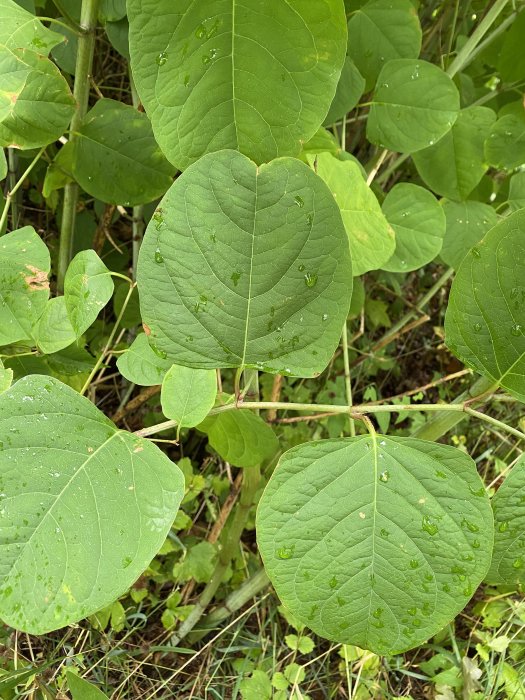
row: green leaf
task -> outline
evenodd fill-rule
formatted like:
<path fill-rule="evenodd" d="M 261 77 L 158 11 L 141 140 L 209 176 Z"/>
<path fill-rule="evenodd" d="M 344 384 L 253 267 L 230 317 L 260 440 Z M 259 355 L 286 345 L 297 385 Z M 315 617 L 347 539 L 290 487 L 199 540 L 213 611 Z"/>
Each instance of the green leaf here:
<path fill-rule="evenodd" d="M 0 393 L 2 393 L 8 389 L 9 389 L 12 383 L 13 379 L 13 369 L 5 369 L 1 359 L 0 358 Z"/>
<path fill-rule="evenodd" d="M 8 108 L 0 99 L 0 146 L 11 146 L 22 149 L 38 148 L 57 140 L 67 129 L 75 108 L 75 102 L 65 78 L 51 61 L 36 53 L 25 49 L 9 49 L 0 44 L 0 98 L 7 90 L 9 101 Z"/>
<path fill-rule="evenodd" d="M 63 36 L 48 29 L 33 15 L 25 10 L 12 0 L 0 0 L 0 44 L 13 49 L 26 48 L 47 56 L 52 48 L 63 41 Z"/>
<path fill-rule="evenodd" d="M 509 185 L 509 190 L 508 201 L 511 211 L 517 211 L 518 209 L 525 208 L 525 172 L 518 172 L 510 178 Z"/>
<path fill-rule="evenodd" d="M 162 544 L 173 521 L 184 492 L 183 474 L 153 443 L 116 428 L 90 401 L 51 377 L 33 376 L 22 379 L 0 397 L 0 433 L 7 436 L 0 454 L 0 474 L 2 482 L 2 519 L 0 529 L 0 616 L 5 623 L 32 634 L 41 634 L 75 622 L 94 613 L 123 594 L 144 570 Z"/>
<path fill-rule="evenodd" d="M 69 319 L 77 338 L 81 335 L 93 324 L 101 310 L 112 297 L 114 286 L 110 271 L 102 261 L 94 250 L 84 250 L 76 255 L 67 269 L 64 282 L 64 291 L 65 303 Z"/>
<path fill-rule="evenodd" d="M 406 272 L 420 268 L 433 260 L 439 253 L 441 249 L 446 225 L 445 215 L 441 206 L 434 196 L 427 189 L 408 183 L 401 183 L 394 186 L 387 195 L 382 206 L 383 213 L 395 232 L 396 249 L 393 256 L 381 267 L 386 270 L 393 272 Z"/>
<path fill-rule="evenodd" d="M 77 335 L 70 321 L 66 305 L 65 296 L 51 298 L 47 303 L 36 325 L 33 329 L 32 334 L 40 351 L 45 354 L 50 354 L 55 353 L 69 346 L 77 339 Z"/>
<path fill-rule="evenodd" d="M 295 159 L 280 159 L 259 167 L 238 152 L 225 151 L 205 156 L 178 178 L 164 199 L 149 225 L 141 248 L 137 274 L 143 320 L 150 330 L 149 340 L 175 364 L 205 369 L 243 366 L 299 376 L 315 376 L 325 368 L 337 346 L 350 303 L 352 279 L 348 242 L 337 206 L 325 184 L 307 166 Z"/>
<path fill-rule="evenodd" d="M 367 137 L 373 143 L 394 151 L 405 153 L 412 153 L 434 144 L 450 130 L 457 118 L 459 111 L 459 94 L 455 85 L 448 75 L 436 66 L 425 61 L 408 59 L 399 59 L 388 62 L 383 68 L 379 76 L 371 107 L 367 124 Z"/>
<path fill-rule="evenodd" d="M 108 99 L 100 99 L 88 113 L 81 124 L 77 138 L 74 142 L 74 153 L 72 157 L 73 175 L 82 188 L 90 195 L 104 202 L 129 206 L 145 204 L 161 197 L 172 184 L 175 170 L 162 154 L 153 136 L 150 122 L 145 114 L 128 105 Z"/>
<path fill-rule="evenodd" d="M 492 228 L 478 245 L 472 248 L 461 264 L 452 286 L 445 320 L 446 342 L 451 351 L 465 364 L 497 383 L 521 401 L 525 401 L 525 286 L 523 276 L 523 264 L 525 253 L 525 209 L 510 215 Z"/>
<path fill-rule="evenodd" d="M 272 697 L 272 686 L 268 675 L 262 670 L 254 670 L 249 678 L 242 679 L 239 685 L 242 700 L 270 700 Z"/>
<path fill-rule="evenodd" d="M 427 186 L 441 195 L 454 200 L 465 200 L 482 178 L 488 167 L 485 160 L 484 144 L 496 119 L 494 111 L 486 107 L 477 106 L 462 110 L 451 130 L 434 145 L 414 154 L 413 159 L 419 174 Z"/>
<path fill-rule="evenodd" d="M 166 359 L 152 349 L 147 339 L 146 335 L 142 333 L 134 340 L 129 349 L 118 358 L 117 363 L 117 367 L 121 374 L 131 382 L 143 386 L 153 386 L 162 384 L 163 379 L 166 373 L 172 366 L 172 362 Z"/>
<path fill-rule="evenodd" d="M 126 15 L 126 0 L 101 0 L 99 7 L 98 14 L 99 21 L 103 24 L 107 22 L 116 22 L 123 19 Z"/>
<path fill-rule="evenodd" d="M 353 13 L 348 23 L 348 53 L 353 59 L 357 67 L 366 80 L 366 90 L 372 89 L 385 63 L 395 59 L 414 59 L 418 57 L 421 49 L 422 33 L 417 12 L 410 0 L 396 0 L 394 5 L 391 0 L 372 0 Z"/>
<path fill-rule="evenodd" d="M 72 696 L 72 700 L 108 700 L 106 695 L 94 685 L 79 676 L 70 670 L 66 671 L 68 686 Z"/>
<path fill-rule="evenodd" d="M 189 549 L 185 557 L 173 567 L 173 575 L 176 581 L 180 581 L 184 582 L 193 579 L 198 583 L 206 583 L 210 580 L 212 576 L 217 555 L 217 551 L 215 547 L 212 543 L 205 541 L 201 541 Z"/>
<path fill-rule="evenodd" d="M 5 155 L 4 149 L 0 149 L 0 181 L 6 178 L 8 172 L 8 168 L 7 161 Z"/>
<path fill-rule="evenodd" d="M 495 536 L 494 549 L 491 566 L 486 578 L 489 583 L 515 585 L 525 583 L 525 458 L 522 456 L 513 467 L 496 493 L 492 500 L 495 522 Z"/>
<path fill-rule="evenodd" d="M 158 143 L 177 168 L 183 170 L 206 153 L 223 149 L 236 149 L 260 164 L 282 155 L 297 155 L 323 122 L 333 98 L 344 61 L 347 39 L 343 0 L 324 0 L 321 4 L 282 0 L 254 5 L 233 1 L 202 0 L 198 3 L 182 0 L 174 11 L 172 0 L 128 0 L 132 70 L 138 92 L 151 119 Z"/>
<path fill-rule="evenodd" d="M 107 36 L 111 44 L 121 56 L 130 62 L 129 45 L 129 23 L 127 17 L 117 22 L 108 22 L 105 26 Z"/>
<path fill-rule="evenodd" d="M 237 467 L 252 467 L 272 458 L 279 449 L 279 443 L 271 427 L 258 416 L 247 410 L 230 410 L 207 418 L 199 425 L 199 429 L 207 434 L 211 447 L 226 461 Z"/>
<path fill-rule="evenodd" d="M 44 311 L 49 295 L 50 256 L 47 247 L 32 227 L 28 226 L 0 237 L 0 346 L 14 343 L 32 338 L 32 326 Z"/>
<path fill-rule="evenodd" d="M 71 75 L 75 75 L 76 67 L 76 59 L 78 51 L 79 36 L 71 29 L 61 26 L 60 30 L 64 40 L 57 46 L 52 49 L 51 54 L 53 58 L 61 70 L 66 72 Z M 63 21 L 65 18 L 59 18 Z"/>
<path fill-rule="evenodd" d="M 338 121 L 356 106 L 365 89 L 365 81 L 351 58 L 347 55 L 337 87 L 336 92 L 328 113 L 324 121 L 325 124 L 331 125 Z"/>
<path fill-rule="evenodd" d="M 518 116 L 513 114 L 509 114 L 498 119 L 493 128 L 485 143 L 485 155 L 489 164 L 501 170 L 511 170 L 519 167 L 525 164 L 525 116 Z"/>
<path fill-rule="evenodd" d="M 442 205 L 446 219 L 446 230 L 441 253 L 441 257 L 445 263 L 457 269 L 469 250 L 481 240 L 489 230 L 498 223 L 499 217 L 492 207 L 484 203 L 473 201 L 458 202 L 444 201 Z"/>
<path fill-rule="evenodd" d="M 162 411 L 167 418 L 176 421 L 179 427 L 194 427 L 204 420 L 214 405 L 217 394 L 217 374 L 215 370 L 197 369 L 173 365 L 166 374 L 162 384 L 161 399 Z"/>
<path fill-rule="evenodd" d="M 462 610 L 487 572 L 492 551 L 493 525 L 490 504 L 472 458 L 455 448 L 408 438 L 362 437 L 306 443 L 287 451 L 282 457 L 263 494 L 257 513 L 258 546 L 267 572 L 283 604 L 316 633 L 328 639 L 369 649 L 379 654 L 399 653 L 420 644 L 436 633 Z"/>
<path fill-rule="evenodd" d="M 379 269 L 392 255 L 396 245 L 394 231 L 387 221 L 375 196 L 364 179 L 358 165 L 351 161 L 341 161 L 329 154 L 323 153 L 314 158 L 310 155 L 308 159 L 317 173 L 328 185 L 340 209 L 350 244 L 352 259 L 353 275 L 358 276 L 370 270 Z"/>
<path fill-rule="evenodd" d="M 503 80 L 507 83 L 518 82 L 522 80 L 525 73 L 525 55 L 523 51 L 523 38 L 525 35 L 525 11 L 522 11 L 514 20 L 505 35 L 499 56 L 499 60 L 497 66 Z"/>

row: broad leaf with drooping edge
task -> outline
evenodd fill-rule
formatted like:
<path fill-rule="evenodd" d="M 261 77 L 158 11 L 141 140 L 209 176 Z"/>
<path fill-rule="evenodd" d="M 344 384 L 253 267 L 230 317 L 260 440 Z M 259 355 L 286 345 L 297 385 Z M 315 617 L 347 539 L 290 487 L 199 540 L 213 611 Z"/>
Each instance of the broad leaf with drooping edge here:
<path fill-rule="evenodd" d="M 194 427 L 204 420 L 214 405 L 217 394 L 217 374 L 215 370 L 197 369 L 173 365 L 166 374 L 162 383 L 161 400 L 162 411 L 166 417 L 177 422 L 178 427 Z"/>
<path fill-rule="evenodd" d="M 127 351 L 120 355 L 117 361 L 117 366 L 121 374 L 131 382 L 143 386 L 153 386 L 161 384 L 166 373 L 172 367 L 172 362 L 154 351 L 150 345 L 145 334 L 141 332 L 133 342 Z"/>
<path fill-rule="evenodd" d="M 525 114 L 507 114 L 499 119 L 494 125 L 492 130 L 485 143 L 485 155 L 489 164 L 499 169 L 506 170 L 511 170 L 519 167 L 525 164 Z"/>
<path fill-rule="evenodd" d="M 347 56 L 343 67 L 334 98 L 332 102 L 328 113 L 324 121 L 325 125 L 331 125 L 340 119 L 355 107 L 364 91 L 365 86 L 365 82 L 359 71 L 350 57 Z"/>
<path fill-rule="evenodd" d="M 279 444 L 273 429 L 259 417 L 248 410 L 229 410 L 207 418 L 197 427 L 208 435 L 209 443 L 222 458 L 231 464 L 238 467 L 253 467 L 273 457 L 278 450 Z"/>
<path fill-rule="evenodd" d="M 75 101 L 67 83 L 57 67 L 48 59 L 32 51 L 24 49 L 10 49 L 0 44 L 0 95 L 8 99 L 8 105 L 4 100 L 0 100 L 0 146 L 12 146 L 22 149 L 30 149 L 47 145 L 60 137 L 67 128 L 75 109 Z"/>
<path fill-rule="evenodd" d="M 356 276 L 378 268 L 391 257 L 395 249 L 395 236 L 394 231 L 387 221 L 375 196 L 363 177 L 359 165 L 349 160 L 341 161 L 329 153 L 322 153 L 316 156 L 309 156 L 308 160 L 319 176 L 326 182 L 339 207 L 350 243 L 353 273 Z"/>
<path fill-rule="evenodd" d="M 414 154 L 413 159 L 419 174 L 427 186 L 439 194 L 454 200 L 465 200 L 479 182 L 488 168 L 484 153 L 484 144 L 496 119 L 495 113 L 487 107 L 478 106 L 462 110 L 450 131 L 435 144 Z"/>
<path fill-rule="evenodd" d="M 32 227 L 25 227 L 0 237 L 0 346 L 31 339 L 33 326 L 44 311 L 49 295 L 50 256 L 46 245 Z"/>
<path fill-rule="evenodd" d="M 33 375 L 19 381 L 0 397 L 0 477 L 1 481 L 0 570 L 0 618 L 9 625 L 33 634 L 42 634 L 78 621 L 107 605 L 123 594 L 145 569 L 162 544 L 175 516 L 184 492 L 184 479 L 179 469 L 151 442 L 116 428 L 90 401 L 51 377 Z"/>
<path fill-rule="evenodd" d="M 32 14 L 12 0 L 0 0 L 0 43 L 12 49 L 25 48 L 47 56 L 52 48 L 64 40 L 63 36 L 48 29 Z"/>
<path fill-rule="evenodd" d="M 499 218 L 495 210 L 490 205 L 480 202 L 467 200 L 463 202 L 443 201 L 442 204 L 446 219 L 446 230 L 440 255 L 445 263 L 457 269 L 464 258 L 472 247 L 478 243 L 490 229 L 498 223 Z"/>
<path fill-rule="evenodd" d="M 77 675 L 72 671 L 68 669 L 66 672 L 69 690 L 72 696 L 72 700 L 108 700 L 107 696 L 96 686 L 90 683 Z"/>
<path fill-rule="evenodd" d="M 396 248 L 392 257 L 382 265 L 383 269 L 394 272 L 405 272 L 417 269 L 432 261 L 440 252 L 445 231 L 446 221 L 442 207 L 433 195 L 428 190 L 410 183 L 399 183 L 393 187 L 387 195 L 383 203 L 382 209 L 387 221 L 392 227 L 395 233 Z"/>
<path fill-rule="evenodd" d="M 495 534 L 494 549 L 491 566 L 486 578 L 489 583 L 513 585 L 525 583 L 525 458 L 522 456 L 513 467 L 492 499 L 495 522 Z"/>
<path fill-rule="evenodd" d="M 525 400 L 525 211 L 521 209 L 500 222 L 490 230 L 480 243 L 473 247 L 462 262 L 452 285 L 445 321 L 446 342 L 451 351 L 465 364 L 492 380 L 521 401 Z"/>
<path fill-rule="evenodd" d="M 390 0 L 372 0 L 353 12 L 348 23 L 348 51 L 366 81 L 367 90 L 372 89 L 377 78 L 385 63 L 393 59 L 408 58 L 417 58 L 421 49 L 422 33 L 416 9 L 410 0 L 398 0 L 394 3 Z"/>
<path fill-rule="evenodd" d="M 147 203 L 161 197 L 172 183 L 175 169 L 164 157 L 155 141 L 149 121 L 146 115 L 130 106 L 108 99 L 100 99 L 83 120 L 75 140 L 65 146 L 72 149 L 72 174 L 80 185 L 87 193 L 104 202 L 129 206 Z"/>
<path fill-rule="evenodd" d="M 270 3 L 242 3 L 237 0 L 183 0 L 174 6 L 172 0 L 128 0 L 131 60 L 137 90 L 151 120 L 158 143 L 174 165 L 183 170 L 206 153 L 223 149 L 237 149 L 259 163 L 284 155 L 297 155 L 323 122 L 331 103 L 345 58 L 347 35 L 343 0 L 325 0 L 313 3 L 309 0 L 274 0 Z"/>
<path fill-rule="evenodd" d="M 433 145 L 450 130 L 458 116 L 460 102 L 457 88 L 449 76 L 437 66 L 422 60 L 398 59 L 387 63 L 379 75 L 370 110 L 367 126 L 367 137 L 373 143 L 394 151 L 405 153 L 412 153 Z"/>
<path fill-rule="evenodd" d="M 458 449 L 413 439 L 363 436 L 356 438 L 320 441 L 294 447 L 283 455 L 261 499 L 257 515 L 257 540 L 266 570 L 283 604 L 302 622 L 324 638 L 369 649 L 379 654 L 395 654 L 418 645 L 443 628 L 467 603 L 489 568 L 493 537 L 493 520 L 489 501 L 472 459 Z"/>
<path fill-rule="evenodd" d="M 177 364 L 199 368 L 248 367 L 299 376 L 314 376 L 325 368 L 337 346 L 350 303 L 352 275 L 348 241 L 337 205 L 325 183 L 306 165 L 295 159 L 283 158 L 259 167 L 243 155 L 232 151 L 222 151 L 204 157 L 185 172 L 171 187 L 149 225 L 140 252 L 137 275 L 142 315 L 152 346 Z"/>

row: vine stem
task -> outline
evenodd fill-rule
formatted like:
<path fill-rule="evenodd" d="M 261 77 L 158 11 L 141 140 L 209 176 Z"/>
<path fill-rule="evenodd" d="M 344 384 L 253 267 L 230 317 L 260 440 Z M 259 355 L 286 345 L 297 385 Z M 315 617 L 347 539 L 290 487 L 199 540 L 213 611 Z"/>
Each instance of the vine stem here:
<path fill-rule="evenodd" d="M 388 404 L 374 405 L 366 404 L 351 406 L 347 405 L 313 404 L 286 402 L 247 402 L 227 404 L 212 409 L 209 415 L 216 415 L 231 410 L 283 410 L 315 412 L 324 412 L 330 414 L 348 414 L 355 419 L 362 420 L 364 416 L 371 414 L 385 413 L 428 412 L 466 414 L 496 426 L 520 439 L 525 439 L 524 433 L 486 414 L 471 408 L 472 398 L 459 403 L 443 404 L 431 404 L 427 403 L 403 405 L 399 404 Z M 167 429 L 173 428 L 177 425 L 175 421 L 165 421 L 165 422 L 137 431 L 136 434 L 142 437 L 147 437 Z"/>
<path fill-rule="evenodd" d="M 497 18 L 502 11 L 509 0 L 496 0 L 493 5 L 468 39 L 446 71 L 449 76 L 453 77 L 467 65 L 471 56 L 474 52 L 476 48 Z"/>
<path fill-rule="evenodd" d="M 27 177 L 35 166 L 47 147 L 44 147 L 39 150 L 37 154 L 20 178 L 10 191 L 8 192 L 0 220 L 0 231 L 2 230 L 7 218 L 10 206 L 15 200 L 15 196 L 18 191 Z M 13 217 L 14 221 L 14 227 L 16 227 L 16 213 Z"/>
<path fill-rule="evenodd" d="M 82 0 L 80 26 L 82 33 L 78 41 L 78 47 L 73 94 L 76 101 L 76 109 L 73 115 L 70 126 L 70 142 L 76 140 L 81 123 L 88 109 L 90 86 L 90 78 L 93 61 L 95 38 L 99 0 Z M 59 291 L 63 292 L 64 278 L 72 255 L 79 189 L 77 183 L 70 183 L 65 186 L 59 245 L 57 277 L 57 286 Z"/>
<path fill-rule="evenodd" d="M 188 617 L 183 621 L 175 634 L 171 637 L 171 642 L 175 647 L 189 634 L 201 619 L 209 605 L 212 601 L 237 550 L 261 480 L 261 472 L 259 466 L 244 468 L 243 478 L 238 506 L 234 512 L 225 537 L 219 550 L 218 560 L 210 580 L 205 587 L 198 600 Z M 259 393 L 258 370 L 244 370 L 244 390 L 248 391 L 258 397 Z M 256 405 L 259 402 L 250 402 Z M 256 406 L 254 410 L 259 410 Z"/>

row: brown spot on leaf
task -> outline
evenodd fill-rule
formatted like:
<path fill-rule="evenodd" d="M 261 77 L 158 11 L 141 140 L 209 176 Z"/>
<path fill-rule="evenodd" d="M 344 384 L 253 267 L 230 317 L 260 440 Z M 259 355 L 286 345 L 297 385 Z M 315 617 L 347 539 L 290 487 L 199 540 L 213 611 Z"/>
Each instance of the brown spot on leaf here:
<path fill-rule="evenodd" d="M 147 336 L 150 336 L 151 334 L 151 330 L 149 326 L 147 324 L 143 323 L 143 325 L 144 331 Z"/>
<path fill-rule="evenodd" d="M 30 290 L 35 291 L 49 290 L 49 282 L 47 272 L 30 265 L 26 265 L 26 269 L 31 273 L 23 277 Z"/>

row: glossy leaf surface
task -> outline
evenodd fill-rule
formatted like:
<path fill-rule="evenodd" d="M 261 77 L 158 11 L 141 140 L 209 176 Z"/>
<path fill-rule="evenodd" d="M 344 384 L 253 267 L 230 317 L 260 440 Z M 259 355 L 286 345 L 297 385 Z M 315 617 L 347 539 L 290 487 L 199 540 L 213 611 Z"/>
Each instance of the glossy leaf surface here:
<path fill-rule="evenodd" d="M 143 386 L 152 386 L 161 384 L 166 373 L 172 366 L 172 362 L 166 359 L 152 349 L 145 334 L 141 333 L 133 342 L 128 350 L 119 357 L 117 361 L 117 366 L 122 375 L 131 382 Z"/>
<path fill-rule="evenodd" d="M 217 394 L 217 374 L 215 370 L 197 369 L 173 365 L 163 378 L 161 397 L 161 403 L 163 412 L 166 417 L 177 422 L 178 427 L 194 427 L 204 420 L 214 405 Z"/>
<path fill-rule="evenodd" d="M 442 204 L 446 219 L 446 230 L 440 255 L 444 262 L 457 269 L 472 247 L 478 243 L 492 227 L 498 223 L 499 218 L 495 210 L 490 206 L 481 202 L 467 200 L 463 202 L 446 201 Z"/>

